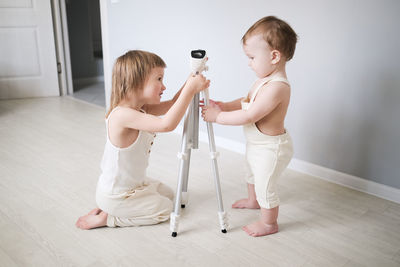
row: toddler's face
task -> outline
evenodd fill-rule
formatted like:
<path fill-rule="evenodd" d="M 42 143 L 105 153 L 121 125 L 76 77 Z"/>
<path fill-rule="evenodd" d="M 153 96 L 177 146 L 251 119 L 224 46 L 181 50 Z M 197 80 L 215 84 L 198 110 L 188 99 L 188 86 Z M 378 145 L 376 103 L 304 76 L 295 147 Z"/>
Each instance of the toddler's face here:
<path fill-rule="evenodd" d="M 143 96 L 146 102 L 146 104 L 159 104 L 161 99 L 161 96 L 166 88 L 163 83 L 164 72 L 164 68 L 162 67 L 157 67 L 152 69 L 147 81 L 146 81 L 143 92 Z"/>
<path fill-rule="evenodd" d="M 253 70 L 259 78 L 263 78 L 269 75 L 273 72 L 275 68 L 272 62 L 272 52 L 270 48 L 266 42 L 263 38 L 262 34 L 258 34 L 249 37 L 243 47 L 245 53 L 249 59 L 249 63 L 248 64 Z"/>

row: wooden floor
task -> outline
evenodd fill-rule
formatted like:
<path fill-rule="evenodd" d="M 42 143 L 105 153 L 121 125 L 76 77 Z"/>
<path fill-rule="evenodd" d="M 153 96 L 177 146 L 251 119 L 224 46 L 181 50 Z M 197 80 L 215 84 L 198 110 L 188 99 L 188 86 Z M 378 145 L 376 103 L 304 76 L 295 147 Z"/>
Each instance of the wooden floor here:
<path fill-rule="evenodd" d="M 280 232 L 271 236 L 255 238 L 247 236 L 240 227 L 259 218 L 256 210 L 236 210 L 229 208 L 233 201 L 246 195 L 243 156 L 220 148 L 219 166 L 224 203 L 230 219 L 229 233 L 223 234 L 219 230 L 216 201 L 207 144 L 200 144 L 200 149 L 193 152 L 189 183 L 189 203 L 183 213 L 177 238 L 171 237 L 168 223 L 144 227 L 116 228 L 103 228 L 87 231 L 77 229 L 74 224 L 78 217 L 95 207 L 95 191 L 105 139 L 104 120 L 104 109 L 69 97 L 0 101 L 0 266 L 208 266 L 400 266 L 400 205 L 337 185 L 291 170 L 286 171 L 279 184 L 281 200 L 279 220 Z M 180 136 L 176 134 L 158 134 L 152 152 L 148 175 L 160 180 L 175 189 L 178 172 L 178 161 L 176 155 L 180 147 Z"/>

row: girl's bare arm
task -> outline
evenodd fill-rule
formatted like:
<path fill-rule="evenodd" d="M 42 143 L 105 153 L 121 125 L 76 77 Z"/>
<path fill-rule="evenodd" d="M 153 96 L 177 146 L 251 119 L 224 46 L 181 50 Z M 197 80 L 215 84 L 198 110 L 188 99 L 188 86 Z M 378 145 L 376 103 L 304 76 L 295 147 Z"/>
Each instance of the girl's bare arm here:
<path fill-rule="evenodd" d="M 147 114 L 130 108 L 122 108 L 118 110 L 114 116 L 115 123 L 124 128 L 128 128 L 153 132 L 166 132 L 174 130 L 179 123 L 192 99 L 193 95 L 203 90 L 209 86 L 210 81 L 205 79 L 205 77 L 201 75 L 197 75 L 197 76 L 189 78 L 181 92 L 179 94 L 175 102 L 168 110 L 162 118 L 151 114 Z"/>
<path fill-rule="evenodd" d="M 166 113 L 172 106 L 176 101 L 185 85 L 185 83 L 175 95 L 173 98 L 167 101 L 164 101 L 159 104 L 149 104 L 144 106 L 143 109 L 149 114 L 155 115 L 156 116 L 160 116 L 166 114 Z"/>

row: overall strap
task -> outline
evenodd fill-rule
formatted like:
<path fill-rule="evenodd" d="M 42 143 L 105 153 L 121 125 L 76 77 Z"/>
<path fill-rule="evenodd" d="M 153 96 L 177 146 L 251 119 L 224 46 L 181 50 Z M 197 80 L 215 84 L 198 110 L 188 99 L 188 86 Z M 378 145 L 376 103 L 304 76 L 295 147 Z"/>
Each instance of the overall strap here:
<path fill-rule="evenodd" d="M 252 94 L 252 95 L 250 99 L 249 104 L 253 103 L 256 96 L 261 87 L 270 81 L 270 79 L 265 79 L 267 80 L 262 81 L 257 87 Z"/>
<path fill-rule="evenodd" d="M 111 111 L 106 119 L 107 122 L 114 111 L 120 108 L 121 107 L 117 106 L 116 107 L 111 110 L 113 111 Z"/>
<path fill-rule="evenodd" d="M 287 79 L 283 77 L 273 77 L 270 81 L 270 82 L 275 81 L 283 82 L 289 85 L 290 87 L 290 84 L 288 80 L 289 79 Z"/>
<path fill-rule="evenodd" d="M 114 111 L 120 108 L 118 105 L 117 107 L 113 108 L 113 109 L 109 114 L 107 118 L 105 119 L 106 129 L 106 135 L 108 139 L 109 136 L 108 130 L 109 131 L 108 127 L 109 129 L 108 124 L 109 120 L 111 116 Z"/>
<path fill-rule="evenodd" d="M 269 82 L 276 81 L 287 83 L 290 87 L 289 81 L 286 78 L 282 77 L 272 77 L 270 78 L 265 80 L 261 82 L 258 86 L 254 91 L 250 99 L 249 103 L 253 103 L 256 96 L 258 92 L 262 86 Z"/>

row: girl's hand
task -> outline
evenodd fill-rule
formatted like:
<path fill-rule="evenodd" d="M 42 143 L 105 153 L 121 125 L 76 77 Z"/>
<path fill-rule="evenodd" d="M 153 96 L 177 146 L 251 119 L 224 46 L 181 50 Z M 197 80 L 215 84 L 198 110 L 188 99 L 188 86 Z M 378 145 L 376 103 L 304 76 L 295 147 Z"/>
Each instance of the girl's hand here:
<path fill-rule="evenodd" d="M 216 120 L 218 116 L 221 111 L 221 108 L 217 105 L 216 104 L 213 106 L 202 106 L 202 116 L 204 121 L 209 122 L 216 122 Z"/>
<path fill-rule="evenodd" d="M 196 74 L 198 75 L 194 75 L 190 76 L 186 82 L 186 84 L 185 89 L 188 90 L 194 94 L 198 93 L 203 90 L 209 87 L 210 83 L 210 80 L 208 80 L 201 74 Z"/>

